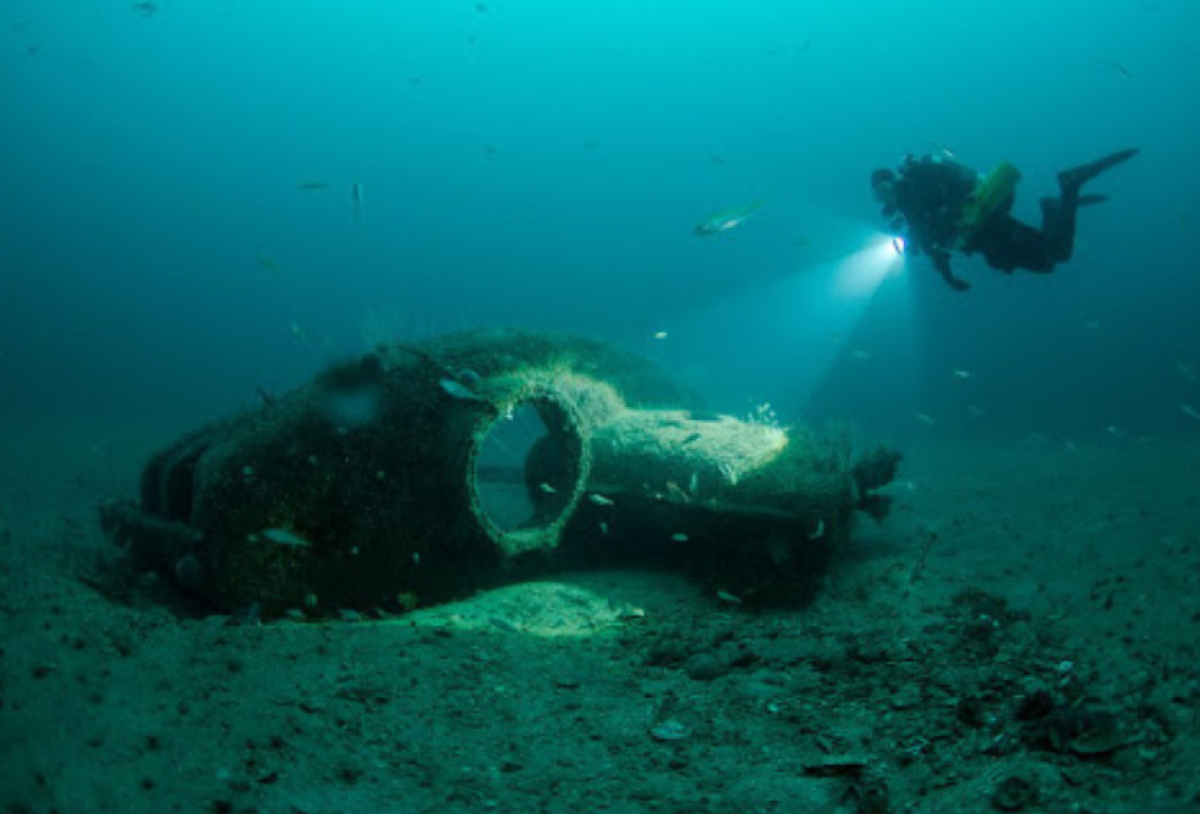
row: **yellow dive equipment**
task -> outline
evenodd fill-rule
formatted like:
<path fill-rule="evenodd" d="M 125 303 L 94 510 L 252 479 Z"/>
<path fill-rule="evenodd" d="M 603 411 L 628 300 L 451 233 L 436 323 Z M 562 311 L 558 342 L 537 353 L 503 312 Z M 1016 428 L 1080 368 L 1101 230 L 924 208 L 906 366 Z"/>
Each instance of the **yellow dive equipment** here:
<path fill-rule="evenodd" d="M 991 217 L 1013 192 L 1021 176 L 1019 170 L 1010 162 L 1003 162 L 997 166 L 984 178 L 979 181 L 964 206 L 960 224 L 962 234 L 968 237 Z"/>

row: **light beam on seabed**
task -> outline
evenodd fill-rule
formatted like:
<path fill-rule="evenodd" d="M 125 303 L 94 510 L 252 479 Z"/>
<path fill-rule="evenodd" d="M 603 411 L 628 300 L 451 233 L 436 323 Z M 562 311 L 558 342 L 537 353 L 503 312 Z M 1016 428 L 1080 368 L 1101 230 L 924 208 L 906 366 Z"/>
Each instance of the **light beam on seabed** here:
<path fill-rule="evenodd" d="M 670 366 L 691 371 L 689 382 L 709 396 L 715 406 L 735 395 L 743 400 L 790 402 L 806 401 L 833 365 L 877 298 L 887 310 L 908 307 L 907 297 L 893 297 L 908 286 L 903 274 L 904 260 L 892 243 L 893 236 L 857 227 L 837 237 L 834 259 L 802 267 L 775 283 L 754 288 L 677 320 L 670 330 L 671 340 L 687 347 L 691 359 L 672 358 Z"/>

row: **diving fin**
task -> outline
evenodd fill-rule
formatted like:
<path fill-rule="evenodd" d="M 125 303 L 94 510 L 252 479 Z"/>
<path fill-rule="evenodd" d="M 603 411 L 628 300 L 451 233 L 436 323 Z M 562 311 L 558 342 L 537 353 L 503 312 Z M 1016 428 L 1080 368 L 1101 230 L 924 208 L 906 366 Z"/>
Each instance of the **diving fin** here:
<path fill-rule="evenodd" d="M 1058 180 L 1064 195 L 1076 195 L 1082 186 L 1102 173 L 1130 159 L 1140 152 L 1138 147 L 1117 152 L 1091 163 L 1060 172 L 1058 176 Z"/>

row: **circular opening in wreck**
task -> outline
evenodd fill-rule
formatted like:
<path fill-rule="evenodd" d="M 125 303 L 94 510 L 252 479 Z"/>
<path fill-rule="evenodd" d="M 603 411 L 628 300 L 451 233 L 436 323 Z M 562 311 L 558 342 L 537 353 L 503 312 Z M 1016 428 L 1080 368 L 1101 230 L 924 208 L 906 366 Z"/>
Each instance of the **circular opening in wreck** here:
<path fill-rule="evenodd" d="M 579 488 L 582 473 L 583 439 L 562 406 L 549 399 L 541 398 L 517 404 L 496 419 L 486 428 L 476 454 L 473 483 L 477 504 L 488 520 L 502 533 L 546 528 L 555 524 L 570 505 Z"/>

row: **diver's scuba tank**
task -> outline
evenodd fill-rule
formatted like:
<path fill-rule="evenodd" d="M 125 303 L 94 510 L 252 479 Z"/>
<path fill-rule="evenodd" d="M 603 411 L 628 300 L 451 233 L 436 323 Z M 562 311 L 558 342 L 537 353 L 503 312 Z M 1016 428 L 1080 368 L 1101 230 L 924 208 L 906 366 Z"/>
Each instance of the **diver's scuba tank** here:
<path fill-rule="evenodd" d="M 986 176 L 979 180 L 964 206 L 959 223 L 959 232 L 962 242 L 968 242 L 975 233 L 1008 199 L 1014 193 L 1015 188 L 1021 177 L 1019 170 L 1009 162 L 1005 161 L 998 165 Z"/>

